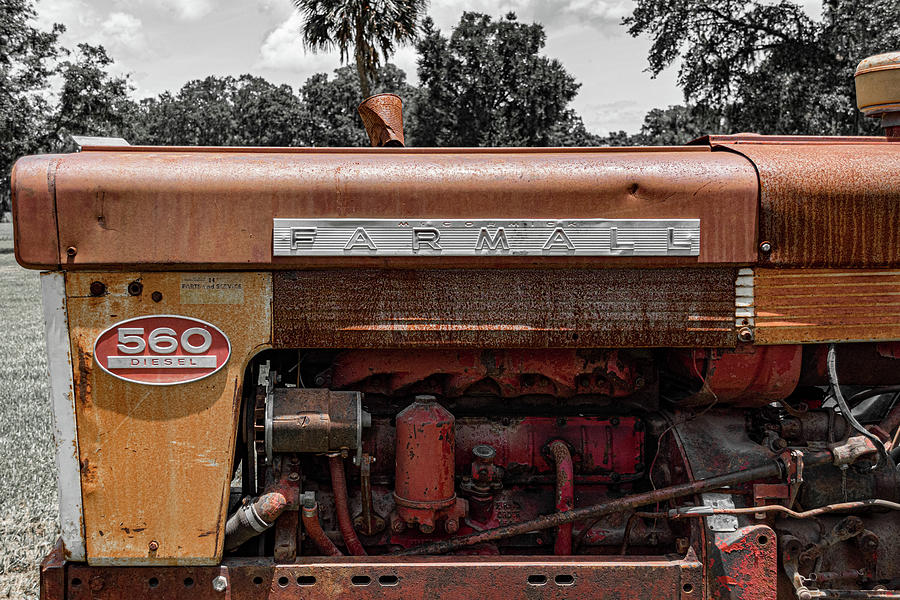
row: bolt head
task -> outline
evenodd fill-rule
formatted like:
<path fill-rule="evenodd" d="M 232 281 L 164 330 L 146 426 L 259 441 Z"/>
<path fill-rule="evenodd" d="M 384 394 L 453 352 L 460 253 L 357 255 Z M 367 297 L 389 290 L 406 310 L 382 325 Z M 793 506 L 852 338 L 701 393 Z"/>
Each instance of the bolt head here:
<path fill-rule="evenodd" d="M 73 246 L 71 246 L 66 249 L 66 255 L 70 257 L 74 257 L 77 253 L 77 248 Z"/>
<path fill-rule="evenodd" d="M 99 281 L 93 281 L 90 285 L 90 294 L 95 297 L 104 295 L 106 292 L 106 286 L 103 282 Z"/>
<path fill-rule="evenodd" d="M 212 585 L 213 589 L 217 592 L 224 592 L 228 586 L 228 582 L 225 576 L 219 575 L 212 580 Z"/>
<path fill-rule="evenodd" d="M 154 540 L 150 542 L 149 543 L 148 547 L 150 551 L 157 551 L 159 546 L 158 542 Z"/>
<path fill-rule="evenodd" d="M 291 472 L 288 476 L 289 481 L 297 481 L 299 478 L 299 474 L 295 472 Z"/>
<path fill-rule="evenodd" d="M 743 342 L 751 342 L 753 339 L 753 334 L 752 330 L 748 327 L 742 327 L 738 332 L 738 339 Z"/>
<path fill-rule="evenodd" d="M 445 523 L 445 529 L 447 533 L 452 534 L 457 532 L 459 528 L 459 524 L 458 520 L 454 519 L 448 519 Z"/>
<path fill-rule="evenodd" d="M 402 533 L 406 528 L 406 524 L 402 520 L 398 519 L 393 521 L 391 526 L 394 533 Z"/>
<path fill-rule="evenodd" d="M 759 246 L 760 251 L 763 253 L 767 253 L 771 252 L 772 248 L 772 244 L 771 243 L 767 241 L 763 241 Z"/>
<path fill-rule="evenodd" d="M 425 534 L 429 534 L 433 533 L 435 529 L 433 524 L 420 523 L 419 525 L 419 529 L 421 533 Z"/>

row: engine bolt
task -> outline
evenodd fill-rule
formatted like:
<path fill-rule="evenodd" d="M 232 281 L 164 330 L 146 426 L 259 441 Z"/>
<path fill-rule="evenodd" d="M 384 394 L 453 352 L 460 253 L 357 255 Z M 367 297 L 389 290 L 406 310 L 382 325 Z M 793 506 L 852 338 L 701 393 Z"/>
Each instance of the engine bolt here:
<path fill-rule="evenodd" d="M 93 281 L 90 285 L 90 294 L 95 297 L 104 295 L 106 292 L 106 286 L 103 282 L 99 281 Z"/>
<path fill-rule="evenodd" d="M 434 526 L 429 524 L 424 523 L 420 523 L 419 525 L 419 529 L 421 533 L 426 534 L 430 534 L 434 532 Z"/>
<path fill-rule="evenodd" d="M 295 472 L 291 472 L 288 476 L 289 481 L 297 481 L 299 478 L 299 474 Z"/>
<path fill-rule="evenodd" d="M 67 256 L 72 257 L 76 256 L 77 252 L 77 248 L 73 246 L 71 246 L 66 249 L 66 252 Z"/>
<path fill-rule="evenodd" d="M 768 241 L 763 241 L 759 246 L 759 250 L 763 253 L 767 254 L 771 252 L 772 248 L 772 244 Z"/>
<path fill-rule="evenodd" d="M 402 533 L 406 528 L 406 524 L 401 520 L 398 519 L 392 522 L 392 531 L 395 533 Z"/>
<path fill-rule="evenodd" d="M 148 547 L 151 552 L 154 552 L 158 550 L 159 545 L 157 541 L 153 540 L 154 541 L 150 541 Z"/>
<path fill-rule="evenodd" d="M 452 534 L 457 532 L 459 528 L 459 522 L 455 519 L 448 519 L 445 523 L 445 529 L 447 533 Z"/>
<path fill-rule="evenodd" d="M 128 293 L 132 296 L 140 296 L 143 290 L 143 284 L 139 281 L 134 281 L 128 284 L 127 289 Z"/>
<path fill-rule="evenodd" d="M 223 592 L 228 588 L 228 583 L 226 577 L 219 575 L 213 579 L 212 584 L 213 589 L 217 592 Z"/>
<path fill-rule="evenodd" d="M 742 342 L 749 342 L 753 341 L 753 334 L 752 330 L 748 327 L 744 327 L 739 330 L 738 335 L 738 339 Z"/>
<path fill-rule="evenodd" d="M 162 293 L 158 291 L 154 291 L 151 295 L 151 299 L 156 303 L 160 302 L 163 298 L 163 297 Z"/>

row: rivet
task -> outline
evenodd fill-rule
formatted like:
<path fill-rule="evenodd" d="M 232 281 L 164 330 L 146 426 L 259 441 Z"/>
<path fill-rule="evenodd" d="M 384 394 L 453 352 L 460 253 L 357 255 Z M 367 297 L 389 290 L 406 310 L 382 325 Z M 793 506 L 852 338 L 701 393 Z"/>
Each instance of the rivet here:
<path fill-rule="evenodd" d="M 772 244 L 768 241 L 763 241 L 759 246 L 759 250 L 763 253 L 764 253 L 768 254 L 772 249 Z"/>
<path fill-rule="evenodd" d="M 90 294 L 96 297 L 104 295 L 106 292 L 106 286 L 103 282 L 99 281 L 93 281 L 90 285 Z"/>

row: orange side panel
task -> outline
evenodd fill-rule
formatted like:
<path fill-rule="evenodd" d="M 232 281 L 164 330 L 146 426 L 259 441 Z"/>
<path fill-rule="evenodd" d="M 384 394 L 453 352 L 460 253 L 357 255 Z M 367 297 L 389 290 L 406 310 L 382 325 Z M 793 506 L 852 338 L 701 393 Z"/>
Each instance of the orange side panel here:
<path fill-rule="evenodd" d="M 196 282 L 198 274 L 164 273 L 86 273 L 69 274 L 67 286 L 70 333 L 73 350 L 76 408 L 88 563 L 95 565 L 157 564 L 161 565 L 216 564 L 221 557 L 243 374 L 250 357 L 269 343 L 271 328 L 271 273 L 230 273 L 227 292 L 197 290 L 195 285 L 181 285 Z M 170 386 L 152 386 L 123 381 L 103 371 L 93 360 L 93 345 L 98 335 L 113 324 L 132 317 L 168 313 L 202 319 L 220 328 L 231 341 L 231 358 L 221 370 L 200 381 Z M 92 281 L 104 282 L 109 292 L 100 298 L 89 296 Z M 143 283 L 143 293 L 131 297 L 125 289 L 135 279 Z M 159 303 L 152 300 L 153 291 L 163 294 Z M 159 549 L 152 551 L 150 541 L 155 541 Z"/>
<path fill-rule="evenodd" d="M 59 261 L 60 252 L 58 244 L 55 196 L 55 180 L 57 164 L 62 156 L 47 155 L 25 157 L 15 163 L 11 178 L 12 208 L 15 248 L 15 256 L 20 265 L 27 268 L 57 268 Z"/>

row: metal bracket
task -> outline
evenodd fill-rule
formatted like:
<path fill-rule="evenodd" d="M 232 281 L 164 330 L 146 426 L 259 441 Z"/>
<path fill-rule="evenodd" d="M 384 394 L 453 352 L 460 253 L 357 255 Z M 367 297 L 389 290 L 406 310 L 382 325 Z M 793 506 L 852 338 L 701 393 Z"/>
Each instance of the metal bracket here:
<path fill-rule="evenodd" d="M 735 532 L 738 528 L 738 519 L 736 515 L 722 514 L 715 514 L 706 517 L 706 522 L 709 529 L 714 532 Z M 727 509 L 731 509 L 736 508 L 731 494 L 713 493 L 705 493 L 700 495 L 704 506 L 714 509 L 718 508 Z"/>

